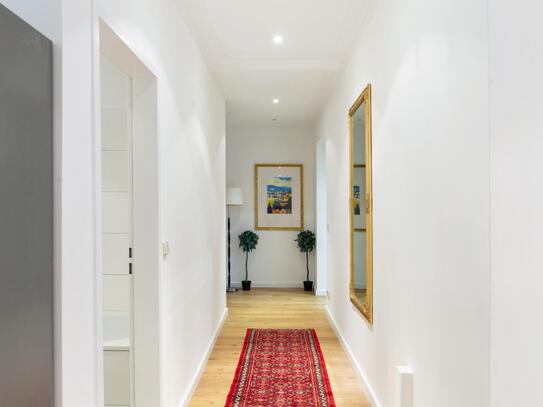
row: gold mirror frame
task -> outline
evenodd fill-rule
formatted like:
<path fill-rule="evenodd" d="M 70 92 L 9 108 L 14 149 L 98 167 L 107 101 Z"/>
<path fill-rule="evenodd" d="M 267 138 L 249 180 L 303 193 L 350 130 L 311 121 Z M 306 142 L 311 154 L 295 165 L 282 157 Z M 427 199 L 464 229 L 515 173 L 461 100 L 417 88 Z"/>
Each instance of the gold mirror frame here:
<path fill-rule="evenodd" d="M 349 185 L 350 219 L 350 297 L 351 301 L 367 320 L 371 324 L 373 324 L 373 227 L 372 216 L 373 212 L 372 191 L 372 132 L 371 113 L 372 109 L 371 100 L 371 84 L 368 84 L 364 90 L 349 110 L 349 165 L 350 181 Z M 354 200 L 353 195 L 354 161 L 354 123 L 353 118 L 357 110 L 364 104 L 365 110 L 365 123 L 366 187 L 365 205 L 366 213 L 366 277 L 367 281 L 366 296 L 366 300 L 363 304 L 355 295 L 354 256 Z"/>

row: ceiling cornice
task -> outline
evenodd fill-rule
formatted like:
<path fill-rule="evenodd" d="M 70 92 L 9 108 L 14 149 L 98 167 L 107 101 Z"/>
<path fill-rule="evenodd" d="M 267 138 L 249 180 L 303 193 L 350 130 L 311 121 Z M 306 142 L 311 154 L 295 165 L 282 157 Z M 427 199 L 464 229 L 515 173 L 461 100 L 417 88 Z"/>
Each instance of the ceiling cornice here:
<path fill-rule="evenodd" d="M 287 59 L 230 59 L 219 63 L 211 64 L 210 69 L 217 72 L 242 71 L 330 71 L 335 72 L 341 70 L 342 66 L 334 59 L 303 59 L 299 60 Z"/>

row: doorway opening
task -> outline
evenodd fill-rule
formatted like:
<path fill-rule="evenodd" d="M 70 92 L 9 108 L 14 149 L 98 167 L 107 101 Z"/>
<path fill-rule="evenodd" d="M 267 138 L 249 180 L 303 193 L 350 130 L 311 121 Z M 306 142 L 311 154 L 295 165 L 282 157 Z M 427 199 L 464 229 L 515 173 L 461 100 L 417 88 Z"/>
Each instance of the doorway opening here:
<path fill-rule="evenodd" d="M 157 90 L 156 77 L 105 22 L 100 21 L 100 103 L 101 133 L 97 156 L 98 188 L 101 197 L 99 234 L 102 270 L 102 312 L 104 406 L 156 406 L 160 404 L 159 315 L 159 280 L 160 260 L 157 113 Z"/>
<path fill-rule="evenodd" d="M 327 178 L 326 155 L 326 139 L 322 139 L 316 143 L 316 216 L 317 244 L 318 250 L 316 254 L 317 284 L 315 292 L 317 296 L 327 296 L 328 292 L 327 265 L 328 259 L 327 255 L 328 251 L 328 218 L 327 213 L 328 209 L 327 204 Z"/>

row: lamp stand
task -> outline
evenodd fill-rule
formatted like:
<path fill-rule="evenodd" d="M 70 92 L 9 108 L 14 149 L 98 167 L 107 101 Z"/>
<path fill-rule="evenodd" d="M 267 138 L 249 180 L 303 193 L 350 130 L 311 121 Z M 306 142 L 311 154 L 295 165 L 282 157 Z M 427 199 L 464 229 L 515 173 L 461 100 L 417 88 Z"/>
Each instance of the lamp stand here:
<path fill-rule="evenodd" d="M 228 236 L 227 240 L 228 244 L 227 254 L 228 258 L 228 285 L 226 291 L 227 293 L 231 293 L 236 292 L 239 290 L 236 288 L 232 288 L 231 285 L 231 245 L 230 228 L 231 224 L 229 212 L 229 206 L 228 208 L 228 219 L 227 224 Z"/>

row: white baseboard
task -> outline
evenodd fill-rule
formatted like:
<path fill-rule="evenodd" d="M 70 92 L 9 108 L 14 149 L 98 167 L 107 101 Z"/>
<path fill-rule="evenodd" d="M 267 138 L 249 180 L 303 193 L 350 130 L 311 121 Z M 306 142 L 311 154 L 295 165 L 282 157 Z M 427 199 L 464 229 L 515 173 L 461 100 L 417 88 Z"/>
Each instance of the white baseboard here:
<path fill-rule="evenodd" d="M 187 407 L 189 404 L 197 387 L 205 369 L 208 360 L 212 353 L 213 349 L 228 315 L 228 308 L 226 308 L 220 321 L 216 328 L 208 345 L 205 353 L 198 366 L 198 368 L 185 395 L 182 400 L 179 406 L 183 407 Z"/>
<path fill-rule="evenodd" d="M 359 377 L 363 385 L 365 391 L 371 402 L 373 407 L 382 407 L 382 406 L 378 399 L 376 394 L 371 385 L 366 375 L 358 363 L 355 359 L 351 349 L 345 340 L 338 327 L 328 307 L 329 306 L 325 306 L 326 314 L 347 356 L 352 366 L 356 373 Z"/>
<path fill-rule="evenodd" d="M 276 281 L 251 281 L 251 287 L 256 288 L 303 288 L 303 281 L 291 281 L 283 282 L 285 281 L 280 282 Z M 241 282 L 232 282 L 232 286 L 237 288 L 241 287 Z"/>

